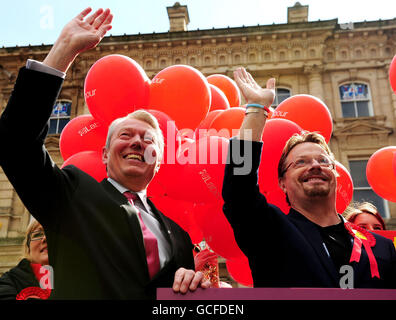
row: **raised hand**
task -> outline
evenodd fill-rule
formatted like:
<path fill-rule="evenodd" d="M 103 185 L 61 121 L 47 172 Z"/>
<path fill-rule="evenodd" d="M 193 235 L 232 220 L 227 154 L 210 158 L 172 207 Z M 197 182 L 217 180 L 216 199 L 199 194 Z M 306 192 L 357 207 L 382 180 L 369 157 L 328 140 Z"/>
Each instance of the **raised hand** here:
<path fill-rule="evenodd" d="M 63 29 L 60 35 L 56 41 L 50 52 L 43 62 L 49 66 L 64 72 L 66 71 L 77 56 L 77 55 L 98 45 L 105 35 L 111 28 L 111 24 L 113 17 L 109 9 L 104 10 L 100 9 L 88 16 L 88 14 L 93 10 L 90 8 L 86 8 L 66 25 Z"/>
<path fill-rule="evenodd" d="M 260 104 L 265 106 L 269 106 L 273 103 L 275 95 L 275 80 L 276 79 L 272 78 L 267 81 L 266 88 L 260 87 L 250 74 L 243 68 L 241 67 L 234 71 L 234 78 L 245 99 L 247 103 L 253 103 Z"/>

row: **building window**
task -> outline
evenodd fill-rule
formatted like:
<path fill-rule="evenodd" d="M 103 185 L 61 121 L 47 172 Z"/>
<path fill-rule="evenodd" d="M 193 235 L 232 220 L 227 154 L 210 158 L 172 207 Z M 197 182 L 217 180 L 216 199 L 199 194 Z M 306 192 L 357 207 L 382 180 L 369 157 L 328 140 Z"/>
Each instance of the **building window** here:
<path fill-rule="evenodd" d="M 49 134 L 59 134 L 61 133 L 63 129 L 70 120 L 71 108 L 72 102 L 69 100 L 57 100 L 53 108 L 53 110 L 51 116 L 49 120 Z"/>
<path fill-rule="evenodd" d="M 339 86 L 339 89 L 342 109 L 342 113 L 344 118 L 364 117 L 372 116 L 373 114 L 371 104 L 371 100 L 370 95 L 369 88 L 366 84 L 358 83 L 350 83 Z"/>
<path fill-rule="evenodd" d="M 357 201 L 361 202 L 366 201 L 374 204 L 377 208 L 382 217 L 387 218 L 389 217 L 389 213 L 388 202 L 379 196 L 373 191 L 368 182 L 366 176 L 366 168 L 368 160 L 350 160 L 349 163 L 350 172 L 353 182 L 354 187 L 353 196 L 353 201 Z"/>
<path fill-rule="evenodd" d="M 280 103 L 286 99 L 291 96 L 291 92 L 289 89 L 285 88 L 276 88 L 276 93 L 274 101 L 272 105 L 270 105 L 274 108 L 276 108 Z"/>

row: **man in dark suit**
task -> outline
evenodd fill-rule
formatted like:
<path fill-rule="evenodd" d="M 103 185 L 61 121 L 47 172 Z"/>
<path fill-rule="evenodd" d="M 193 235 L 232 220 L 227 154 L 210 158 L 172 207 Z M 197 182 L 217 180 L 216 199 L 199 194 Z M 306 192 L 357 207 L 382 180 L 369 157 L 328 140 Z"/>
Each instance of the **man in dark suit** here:
<path fill-rule="evenodd" d="M 284 192 L 291 207 L 289 214 L 285 214 L 277 207 L 267 202 L 263 194 L 259 192 L 257 172 L 260 164 L 261 150 L 263 146 L 262 137 L 267 115 L 268 106 L 272 104 L 274 97 L 275 79 L 268 80 L 266 89 L 261 88 L 244 68 L 239 68 L 234 72 L 235 79 L 247 102 L 246 114 L 238 136 L 231 140 L 229 154 L 230 163 L 226 167 L 223 188 L 224 212 L 232 227 L 238 244 L 249 260 L 255 287 L 317 287 L 368 288 L 396 288 L 396 258 L 395 247 L 391 241 L 350 224 L 343 219 L 336 211 L 336 172 L 334 163 L 335 159 L 322 136 L 318 134 L 309 132 L 290 138 L 283 151 L 278 168 L 279 185 Z M 239 164 L 241 149 L 244 160 L 253 166 L 247 174 L 241 174 L 240 167 L 247 167 L 245 163 Z"/>
<path fill-rule="evenodd" d="M 9 102 L 0 119 L 1 150 L 0 163 L 7 176 L 25 205 L 36 219 L 43 225 L 47 237 L 49 260 L 54 272 L 54 289 L 50 298 L 57 299 L 154 299 L 156 287 L 172 287 L 174 291 L 184 293 L 199 286 L 208 287 L 209 283 L 203 281 L 202 272 L 194 273 L 193 247 L 188 234 L 175 223 L 159 212 L 146 196 L 144 192 L 158 169 L 163 150 L 163 138 L 156 119 L 144 111 L 139 111 L 115 121 L 110 128 L 106 145 L 103 150 L 103 160 L 107 167 L 108 177 L 100 183 L 74 166 L 67 166 L 61 170 L 52 161 L 44 146 L 44 142 L 48 128 L 48 120 L 69 66 L 78 54 L 96 46 L 111 27 L 112 15 L 108 9 L 101 9 L 88 16 L 91 9 L 87 8 L 65 26 L 56 42 L 43 62 L 28 61 L 27 66 L 21 69 Z"/>

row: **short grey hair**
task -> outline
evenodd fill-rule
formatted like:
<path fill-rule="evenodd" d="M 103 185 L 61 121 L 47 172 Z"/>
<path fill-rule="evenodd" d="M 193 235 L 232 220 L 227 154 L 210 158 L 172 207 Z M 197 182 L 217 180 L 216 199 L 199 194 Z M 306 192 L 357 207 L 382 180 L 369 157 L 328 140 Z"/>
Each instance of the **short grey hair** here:
<path fill-rule="evenodd" d="M 134 119 L 142 121 L 148 124 L 155 130 L 156 134 L 156 143 L 160 151 L 160 155 L 159 159 L 162 159 L 164 152 L 164 137 L 158 121 L 156 117 L 150 113 L 144 110 L 140 109 L 128 114 L 127 116 L 115 119 L 110 125 L 108 131 L 105 146 L 107 150 L 110 146 L 111 138 L 117 125 L 122 122 L 128 119 Z"/>

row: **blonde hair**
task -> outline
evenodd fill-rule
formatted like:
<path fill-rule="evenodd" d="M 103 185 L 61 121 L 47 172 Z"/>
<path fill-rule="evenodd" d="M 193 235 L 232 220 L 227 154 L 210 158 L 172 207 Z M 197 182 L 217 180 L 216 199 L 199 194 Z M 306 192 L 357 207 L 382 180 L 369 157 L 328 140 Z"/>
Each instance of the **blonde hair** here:
<path fill-rule="evenodd" d="M 378 211 L 377 207 L 371 203 L 369 202 L 352 202 L 354 203 L 350 204 L 343 214 L 346 220 L 352 223 L 356 220 L 357 216 L 363 213 L 367 213 L 372 215 L 376 217 L 376 218 L 380 223 L 384 231 L 386 228 L 385 223 Z"/>
<path fill-rule="evenodd" d="M 30 248 L 30 238 L 32 231 L 34 231 L 38 226 L 42 226 L 40 224 L 37 220 L 33 219 L 32 220 L 26 230 L 25 237 L 23 241 L 23 258 L 25 258 L 30 261 L 31 261 Z"/>
<path fill-rule="evenodd" d="M 115 119 L 110 125 L 108 131 L 105 148 L 109 149 L 110 145 L 111 138 L 117 125 L 122 122 L 128 119 L 134 119 L 142 121 L 148 124 L 155 130 L 157 138 L 156 143 L 159 148 L 160 152 L 159 159 L 163 159 L 162 158 L 164 151 L 164 139 L 162 131 L 160 128 L 159 123 L 156 117 L 150 113 L 144 110 L 140 109 L 130 113 L 124 117 Z"/>

